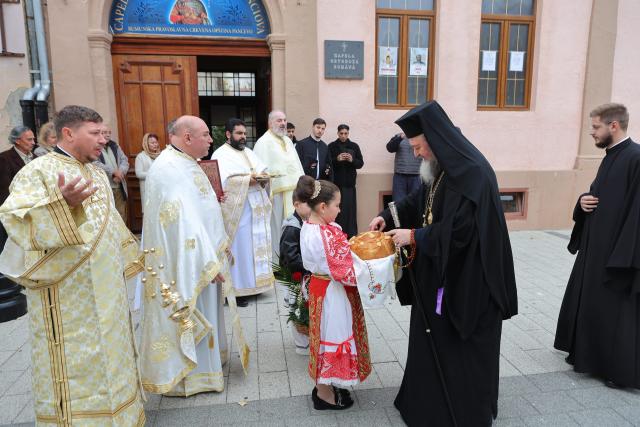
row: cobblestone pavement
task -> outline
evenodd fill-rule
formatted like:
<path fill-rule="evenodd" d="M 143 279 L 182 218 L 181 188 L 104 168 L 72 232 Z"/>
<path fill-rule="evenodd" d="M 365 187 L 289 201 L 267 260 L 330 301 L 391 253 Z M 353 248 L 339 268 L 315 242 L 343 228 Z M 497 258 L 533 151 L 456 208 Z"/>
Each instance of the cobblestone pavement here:
<path fill-rule="evenodd" d="M 233 354 L 225 372 L 226 388 L 225 392 L 202 394 L 185 399 L 150 395 L 146 404 L 148 425 L 167 426 L 189 426 L 226 424 L 272 426 L 404 425 L 392 403 L 401 381 L 406 357 L 409 325 L 409 309 L 391 300 L 384 308 L 366 311 L 370 345 L 374 369 L 367 381 L 355 388 L 355 404 L 351 409 L 337 413 L 327 413 L 313 410 L 309 397 L 313 384 L 306 372 L 307 357 L 296 354 L 286 319 L 282 288 L 252 300 L 249 307 L 240 309 L 245 335 L 252 350 L 250 370 L 247 376 L 243 375 L 237 354 Z M 511 232 L 519 295 L 519 315 L 504 323 L 501 348 L 499 416 L 494 426 L 640 426 L 640 392 L 607 389 L 598 379 L 574 373 L 564 361 L 565 354 L 552 348 L 557 316 L 574 257 L 565 250 L 569 235 L 567 231 Z M 32 424 L 34 420 L 27 321 L 22 319 L 0 325 L 0 424 Z M 425 407 L 425 425 L 428 425 L 428 407 Z"/>

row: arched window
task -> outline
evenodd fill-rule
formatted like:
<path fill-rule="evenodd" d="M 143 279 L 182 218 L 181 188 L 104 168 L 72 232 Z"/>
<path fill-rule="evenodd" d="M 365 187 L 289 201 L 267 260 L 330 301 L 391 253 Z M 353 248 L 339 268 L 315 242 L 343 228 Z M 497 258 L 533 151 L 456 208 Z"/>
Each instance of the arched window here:
<path fill-rule="evenodd" d="M 433 84 L 433 73 L 435 10 L 434 0 L 376 0 L 376 77 L 375 104 L 377 108 L 409 107 L 420 104 L 432 98 Z"/>
<path fill-rule="evenodd" d="M 528 109 L 530 104 L 531 72 L 535 22 L 535 0 L 482 0 L 482 16 L 480 42 L 480 52 L 478 86 L 478 109 L 487 110 L 499 109 L 504 110 L 510 109 L 517 110 Z"/>

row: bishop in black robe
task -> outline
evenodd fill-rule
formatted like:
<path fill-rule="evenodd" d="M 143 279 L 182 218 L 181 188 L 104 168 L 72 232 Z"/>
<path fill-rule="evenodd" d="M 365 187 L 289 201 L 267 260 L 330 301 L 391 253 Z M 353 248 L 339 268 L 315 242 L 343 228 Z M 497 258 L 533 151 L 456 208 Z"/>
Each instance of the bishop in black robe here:
<path fill-rule="evenodd" d="M 397 204 L 401 229 L 415 228 L 415 258 L 410 268 L 414 276 L 417 293 L 413 292 L 410 281 L 405 279 L 397 285 L 402 302 L 412 304 L 408 356 L 401 388 L 394 402 L 404 421 L 410 426 L 452 426 L 453 422 L 431 346 L 420 305 L 427 317 L 457 426 L 489 426 L 497 414 L 500 343 L 502 320 L 517 314 L 517 298 L 511 248 L 494 172 L 485 158 L 454 126 L 438 103 L 431 101 L 410 111 L 396 122 L 410 139 L 423 133 L 441 171 L 430 185 L 423 185 Z M 381 213 L 387 229 L 393 228 L 393 220 L 387 209 Z M 435 187 L 431 207 L 429 211 L 429 192 Z M 428 223 L 430 211 L 432 222 Z"/>
<path fill-rule="evenodd" d="M 574 226 L 568 248 L 571 253 L 578 253 L 569 279 L 559 316 L 554 347 L 569 353 L 567 360 L 577 372 L 584 372 L 601 377 L 611 384 L 626 387 L 640 388 L 640 245 L 640 146 L 628 138 L 608 149 L 588 193 L 581 195 L 573 212 Z M 585 212 L 580 205 L 580 198 L 587 194 L 593 195 L 599 199 L 597 207 L 592 212 Z"/>

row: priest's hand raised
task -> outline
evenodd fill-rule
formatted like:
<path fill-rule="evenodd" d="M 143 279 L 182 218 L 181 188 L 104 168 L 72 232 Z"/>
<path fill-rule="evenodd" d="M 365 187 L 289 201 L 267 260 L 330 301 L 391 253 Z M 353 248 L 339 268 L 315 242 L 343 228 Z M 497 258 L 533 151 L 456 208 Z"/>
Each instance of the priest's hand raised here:
<path fill-rule="evenodd" d="M 370 223 L 369 226 L 369 230 L 372 231 L 382 231 L 385 229 L 386 225 L 385 219 L 380 216 L 376 216 Z"/>
<path fill-rule="evenodd" d="M 81 184 L 80 182 L 82 177 L 78 176 L 67 183 L 65 183 L 65 178 L 63 172 L 58 172 L 58 186 L 67 204 L 72 208 L 79 206 L 84 200 L 96 192 L 98 188 L 92 185 L 92 181 L 89 180 Z"/>
<path fill-rule="evenodd" d="M 597 208 L 599 201 L 599 199 L 589 194 L 586 194 L 580 198 L 580 204 L 583 211 L 588 213 L 593 211 L 593 210 Z"/>

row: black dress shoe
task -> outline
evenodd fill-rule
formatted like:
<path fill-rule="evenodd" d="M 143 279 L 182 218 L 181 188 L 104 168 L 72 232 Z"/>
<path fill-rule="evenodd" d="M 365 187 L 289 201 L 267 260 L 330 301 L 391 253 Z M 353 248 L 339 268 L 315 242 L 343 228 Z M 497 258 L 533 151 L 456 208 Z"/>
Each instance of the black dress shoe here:
<path fill-rule="evenodd" d="M 348 389 L 341 388 L 334 386 L 332 386 L 334 390 L 334 393 L 338 393 L 342 396 L 342 401 L 346 403 L 349 402 L 353 402 L 353 398 L 351 397 L 350 392 Z"/>
<path fill-rule="evenodd" d="M 605 386 L 609 388 L 616 389 L 621 389 L 625 387 L 617 383 L 612 380 L 608 379 L 607 378 L 604 382 Z"/>
<path fill-rule="evenodd" d="M 240 307 L 247 307 L 249 303 L 248 298 L 249 297 L 238 297 L 236 298 L 237 306 Z"/>
<path fill-rule="evenodd" d="M 314 409 L 319 410 L 342 410 L 347 409 L 353 405 L 354 401 L 344 401 L 340 393 L 335 393 L 335 404 L 331 404 L 319 398 L 317 394 L 317 388 L 314 387 L 312 394 L 312 400 L 314 405 Z"/>

